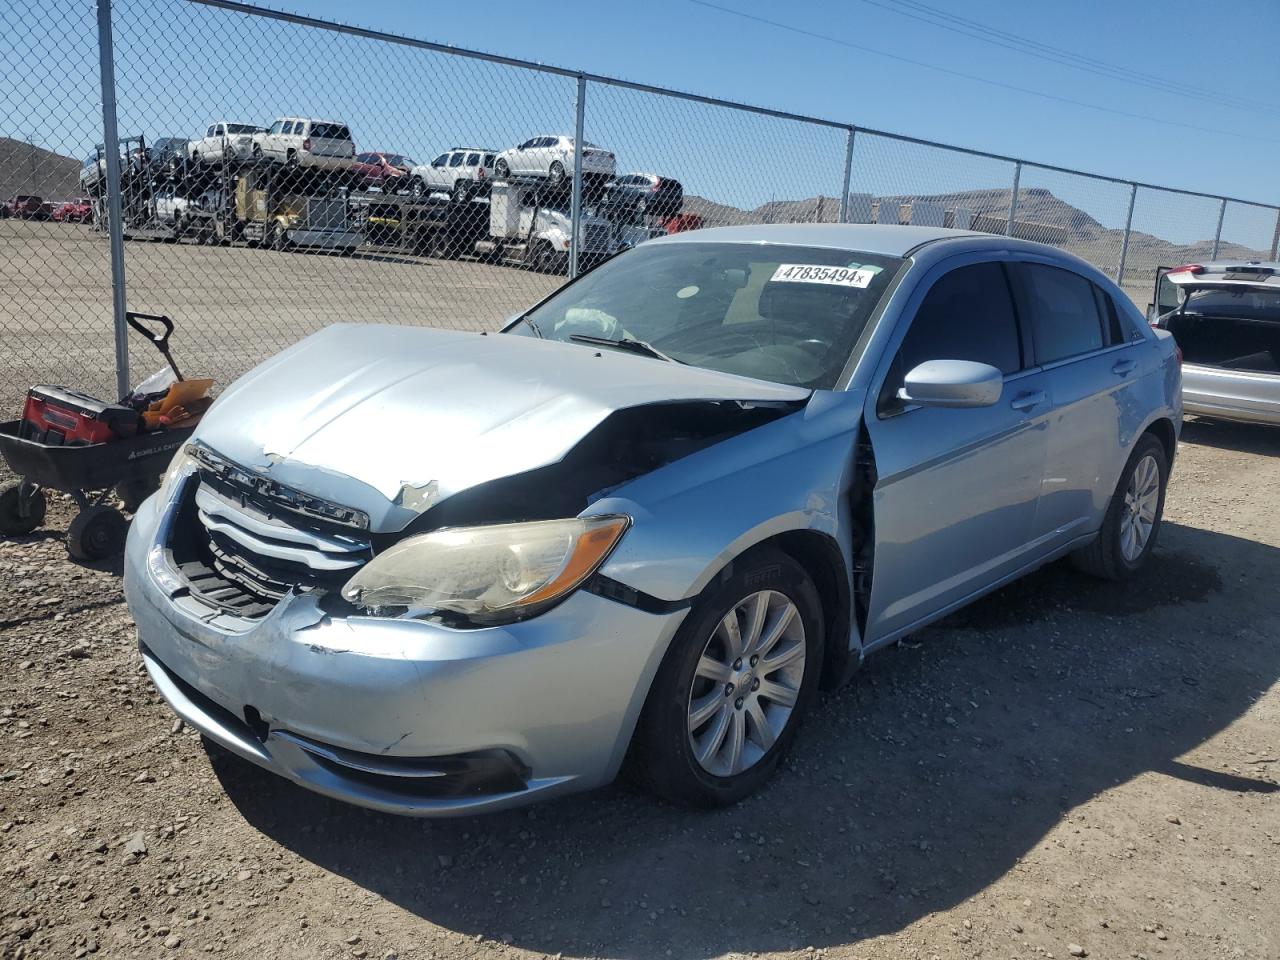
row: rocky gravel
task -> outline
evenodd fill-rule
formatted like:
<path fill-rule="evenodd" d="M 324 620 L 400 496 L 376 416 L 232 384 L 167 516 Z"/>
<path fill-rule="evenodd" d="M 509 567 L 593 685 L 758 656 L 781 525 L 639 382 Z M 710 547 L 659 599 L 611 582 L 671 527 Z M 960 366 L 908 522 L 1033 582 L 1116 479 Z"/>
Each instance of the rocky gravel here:
<path fill-rule="evenodd" d="M 1189 422 L 1174 473 L 1160 549 L 1148 571 L 1127 585 L 1097 583 L 1057 563 L 875 657 L 849 687 L 820 701 L 787 764 L 764 792 L 735 808 L 709 813 L 671 808 L 623 785 L 521 811 L 459 821 L 417 821 L 364 812 L 308 793 L 203 743 L 154 694 L 138 659 L 117 565 L 71 562 L 61 539 L 74 507 L 55 499 L 44 531 L 0 544 L 0 957 L 342 958 L 762 956 L 856 958 L 1277 958 L 1280 944 L 1280 431 Z"/>

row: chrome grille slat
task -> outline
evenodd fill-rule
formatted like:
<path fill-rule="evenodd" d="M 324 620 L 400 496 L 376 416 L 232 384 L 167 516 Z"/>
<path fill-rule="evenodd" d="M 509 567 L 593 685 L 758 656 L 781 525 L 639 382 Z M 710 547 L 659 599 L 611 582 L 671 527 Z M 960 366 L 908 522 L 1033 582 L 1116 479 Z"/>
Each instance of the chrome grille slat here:
<path fill-rule="evenodd" d="M 235 523 L 225 519 L 212 517 L 200 511 L 199 516 L 206 529 L 222 534 L 254 554 L 276 560 L 302 564 L 313 570 L 326 571 L 353 570 L 363 565 L 363 559 L 353 556 L 333 555 L 322 550 L 270 541 L 259 537 Z"/>
<path fill-rule="evenodd" d="M 266 496 L 262 488 L 270 482 L 223 461 L 218 471 L 201 470 L 184 506 L 189 523 L 199 530 L 191 560 L 180 569 L 195 599 L 239 616 L 254 618 L 269 612 L 290 590 L 335 589 L 372 557 L 371 542 L 363 530 L 329 517 L 355 513 L 341 506 L 308 499 L 305 495 L 273 485 Z M 326 516 L 296 510 L 297 503 L 320 504 Z M 287 494 L 291 502 L 280 500 Z"/>
<path fill-rule="evenodd" d="M 286 541 L 322 550 L 329 553 L 355 553 L 367 549 L 367 542 L 362 542 L 356 538 L 322 534 L 318 531 L 304 530 L 266 515 L 258 515 L 246 508 L 227 499 L 205 485 L 201 485 L 196 491 L 195 502 L 201 514 L 231 523 L 258 535 L 281 541 Z"/>

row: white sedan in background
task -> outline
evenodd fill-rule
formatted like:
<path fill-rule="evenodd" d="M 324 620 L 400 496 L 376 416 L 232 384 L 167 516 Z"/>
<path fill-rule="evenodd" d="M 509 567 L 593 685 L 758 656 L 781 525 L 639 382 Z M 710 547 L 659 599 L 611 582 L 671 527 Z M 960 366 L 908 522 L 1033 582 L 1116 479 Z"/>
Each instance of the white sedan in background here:
<path fill-rule="evenodd" d="M 560 135 L 535 136 L 516 147 L 499 153 L 494 164 L 494 175 L 501 179 L 511 176 L 544 176 L 554 183 L 559 183 L 571 176 L 574 166 L 575 143 L 572 137 Z M 582 169 L 585 174 L 611 178 L 615 175 L 616 165 L 613 153 L 584 140 L 582 155 Z"/>

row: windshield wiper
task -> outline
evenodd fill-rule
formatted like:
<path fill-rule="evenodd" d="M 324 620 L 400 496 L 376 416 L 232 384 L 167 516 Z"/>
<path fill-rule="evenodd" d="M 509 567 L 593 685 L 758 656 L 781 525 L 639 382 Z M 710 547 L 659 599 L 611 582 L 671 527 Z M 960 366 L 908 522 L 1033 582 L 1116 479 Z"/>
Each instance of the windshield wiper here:
<path fill-rule="evenodd" d="M 614 348 L 670 362 L 681 363 L 685 362 L 669 356 L 647 342 L 626 337 L 617 339 L 581 334 L 570 334 L 569 339 L 574 342 Z"/>

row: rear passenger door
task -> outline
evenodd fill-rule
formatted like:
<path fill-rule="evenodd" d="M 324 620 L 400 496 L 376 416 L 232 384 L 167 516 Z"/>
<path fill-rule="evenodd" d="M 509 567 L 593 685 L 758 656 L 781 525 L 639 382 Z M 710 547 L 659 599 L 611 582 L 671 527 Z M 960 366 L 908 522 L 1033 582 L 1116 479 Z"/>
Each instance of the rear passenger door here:
<path fill-rule="evenodd" d="M 1027 339 L 1016 316 L 1004 262 L 970 257 L 935 267 L 908 303 L 886 359 L 881 362 L 864 417 L 879 474 L 874 491 L 875 562 L 866 632 L 869 643 L 882 641 L 994 584 L 1034 560 L 1034 519 L 1045 466 L 1045 421 L 1050 408 L 1042 373 L 1031 364 Z M 943 359 L 970 360 L 994 365 L 1005 374 L 1001 398 L 991 407 L 959 408 L 913 405 L 896 397 L 906 373 L 921 362 Z"/>
<path fill-rule="evenodd" d="M 1109 293 L 1080 273 L 1047 263 L 1025 262 L 1014 265 L 1012 274 L 1019 310 L 1031 329 L 1036 362 L 1044 370 L 1052 400 L 1045 479 L 1035 524 L 1049 547 L 1057 547 L 1098 529 L 1137 430 L 1142 428 L 1142 409 L 1138 396 L 1144 340 L 1117 309 Z"/>

